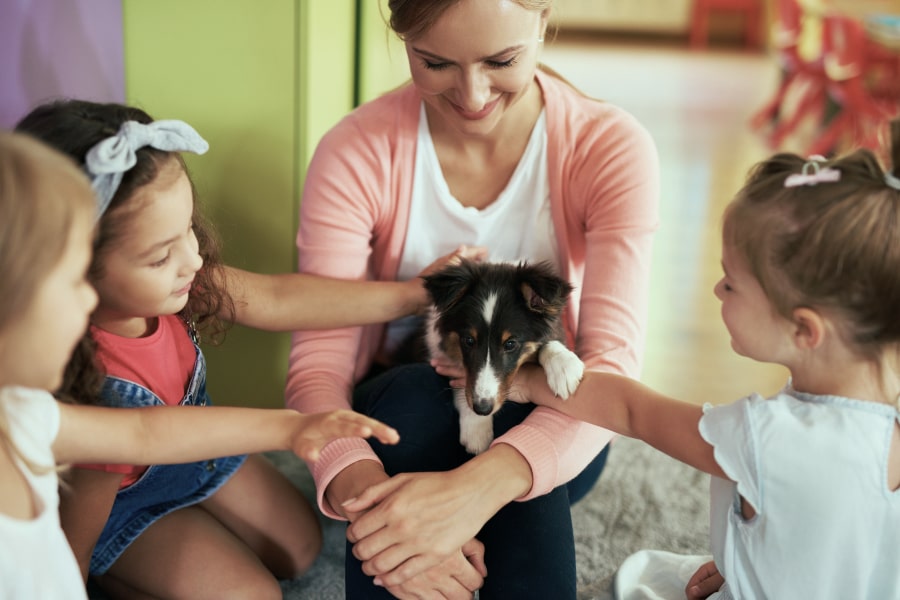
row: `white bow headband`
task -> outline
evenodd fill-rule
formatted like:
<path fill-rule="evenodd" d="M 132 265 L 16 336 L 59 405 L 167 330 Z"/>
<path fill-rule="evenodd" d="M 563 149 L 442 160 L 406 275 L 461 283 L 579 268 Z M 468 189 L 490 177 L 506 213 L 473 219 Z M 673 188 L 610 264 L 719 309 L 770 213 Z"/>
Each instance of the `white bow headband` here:
<path fill-rule="evenodd" d="M 101 217 L 107 209 L 121 182 L 124 173 L 133 167 L 137 161 L 136 151 L 147 146 L 163 151 L 205 153 L 210 145 L 188 124 L 179 120 L 160 120 L 147 124 L 131 121 L 124 122 L 116 135 L 105 139 L 93 146 L 86 155 L 85 163 L 97 200 L 98 206 L 97 219 Z"/>

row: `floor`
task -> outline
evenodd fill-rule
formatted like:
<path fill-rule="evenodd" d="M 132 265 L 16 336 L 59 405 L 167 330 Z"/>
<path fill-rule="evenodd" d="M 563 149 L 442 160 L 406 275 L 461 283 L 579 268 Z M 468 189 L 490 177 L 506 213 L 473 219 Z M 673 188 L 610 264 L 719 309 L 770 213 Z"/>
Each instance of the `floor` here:
<path fill-rule="evenodd" d="M 757 363 L 734 353 L 719 314 L 719 304 L 711 290 L 721 275 L 719 221 L 725 205 L 741 185 L 749 167 L 772 152 L 748 126 L 749 117 L 775 89 L 778 74 L 774 59 L 764 54 L 727 49 L 691 52 L 679 39 L 636 44 L 632 41 L 606 41 L 588 35 L 560 37 L 546 46 L 542 60 L 589 95 L 615 103 L 631 112 L 647 127 L 657 143 L 661 165 L 661 226 L 656 237 L 652 275 L 650 315 L 643 380 L 650 386 L 681 399 L 701 404 L 730 402 L 753 391 L 765 394 L 777 391 L 786 381 L 787 371 L 781 367 Z"/>

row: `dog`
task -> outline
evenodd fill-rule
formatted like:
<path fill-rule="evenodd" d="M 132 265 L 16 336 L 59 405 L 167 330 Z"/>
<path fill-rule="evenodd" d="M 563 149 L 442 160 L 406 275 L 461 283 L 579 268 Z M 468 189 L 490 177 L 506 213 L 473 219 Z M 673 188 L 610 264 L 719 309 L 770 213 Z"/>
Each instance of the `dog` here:
<path fill-rule="evenodd" d="M 465 369 L 466 387 L 454 389 L 454 403 L 460 417 L 460 442 L 471 454 L 479 454 L 488 448 L 493 439 L 493 417 L 506 399 L 514 376 L 523 363 L 536 360 L 544 368 L 550 389 L 564 399 L 574 392 L 583 377 L 584 365 L 577 355 L 566 347 L 561 314 L 573 286 L 553 273 L 550 263 L 494 263 L 464 260 L 423 278 L 431 300 L 425 319 L 424 341 L 429 358 L 449 361 Z"/>

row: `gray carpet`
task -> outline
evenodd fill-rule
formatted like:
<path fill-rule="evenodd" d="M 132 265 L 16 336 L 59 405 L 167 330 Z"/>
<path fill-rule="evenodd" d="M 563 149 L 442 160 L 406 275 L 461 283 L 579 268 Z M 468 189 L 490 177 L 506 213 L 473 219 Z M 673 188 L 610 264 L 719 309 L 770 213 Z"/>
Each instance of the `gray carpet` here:
<path fill-rule="evenodd" d="M 606 469 L 594 489 L 573 508 L 578 579 L 578 600 L 608 600 L 608 586 L 615 569 L 631 553 L 644 547 L 694 554 L 707 554 L 708 530 L 708 477 L 672 459 L 641 442 L 620 437 L 614 444 Z M 343 600 L 344 524 L 322 517 L 325 543 L 323 551 L 311 571 L 301 578 L 281 582 L 285 600 Z M 267 456 L 314 502 L 313 482 L 305 464 L 290 453 L 271 453 Z M 104 596 L 91 588 L 92 600 L 102 600 Z"/>

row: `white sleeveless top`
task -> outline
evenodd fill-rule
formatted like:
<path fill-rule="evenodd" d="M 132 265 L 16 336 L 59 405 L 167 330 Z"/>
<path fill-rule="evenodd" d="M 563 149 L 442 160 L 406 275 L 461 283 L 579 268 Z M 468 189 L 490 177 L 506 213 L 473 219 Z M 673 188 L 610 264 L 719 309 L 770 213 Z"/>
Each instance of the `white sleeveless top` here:
<path fill-rule="evenodd" d="M 421 103 L 409 223 L 398 273 L 398 280 L 412 279 L 437 258 L 452 251 L 462 244 L 487 247 L 490 261 L 547 261 L 558 266 L 558 253 L 551 215 L 547 171 L 547 148 L 546 117 L 544 109 L 535 124 L 522 157 L 504 189 L 493 202 L 483 209 L 462 206 L 452 194 L 443 175 L 428 125 L 424 104 Z M 418 321 L 414 316 L 392 322 L 388 327 L 386 348 L 389 352 L 411 333 Z"/>
<path fill-rule="evenodd" d="M 16 460 L 18 469 L 23 473 L 35 499 L 37 515 L 34 519 L 18 519 L 0 513 L 0 599 L 71 600 L 86 600 L 87 596 L 79 567 L 61 527 L 58 512 L 58 478 L 55 469 L 42 474 L 33 473 L 21 461 Z M 0 410 L 4 411 L 8 420 L 12 441 L 21 453 L 36 464 L 55 466 L 51 447 L 59 429 L 60 417 L 57 402 L 48 392 L 18 387 L 0 388 Z"/>

